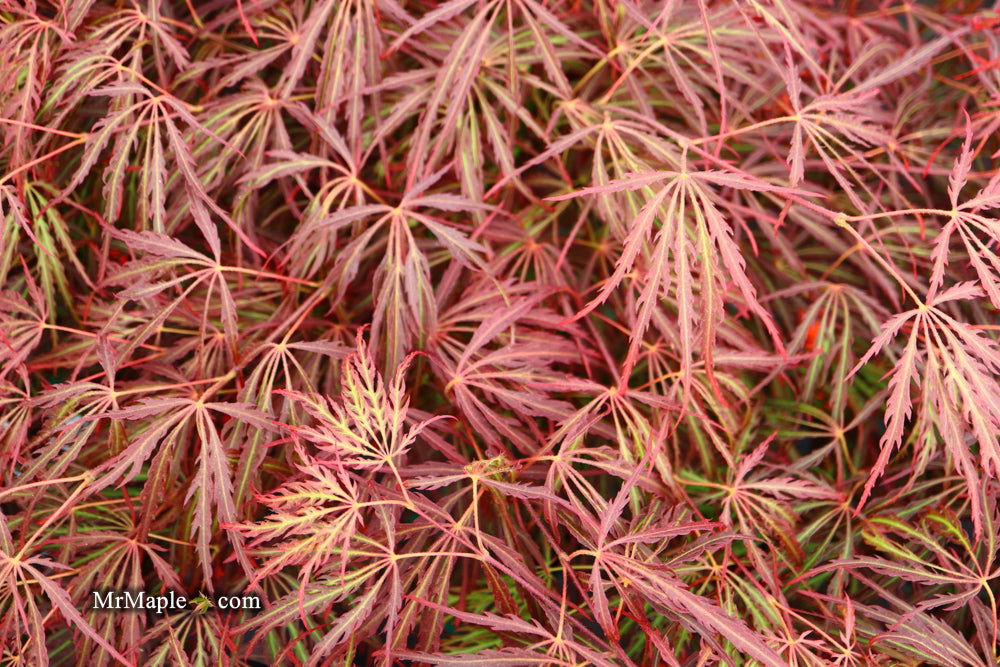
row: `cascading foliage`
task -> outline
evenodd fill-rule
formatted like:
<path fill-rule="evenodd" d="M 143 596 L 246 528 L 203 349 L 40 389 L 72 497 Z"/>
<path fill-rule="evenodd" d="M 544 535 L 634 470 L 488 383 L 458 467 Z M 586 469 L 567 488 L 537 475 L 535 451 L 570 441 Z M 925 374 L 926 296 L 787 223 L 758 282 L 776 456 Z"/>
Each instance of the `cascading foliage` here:
<path fill-rule="evenodd" d="M 921 2 L 838 0 L 235 0 L 2 0 L 0 16 L 0 665 L 117 665 L 996 665 L 998 657 L 1000 418 L 1000 15 L 980 0 Z M 95 609 L 95 591 L 186 595 L 190 605 L 164 614 Z M 223 609 L 222 595 L 257 596 L 261 611 Z"/>

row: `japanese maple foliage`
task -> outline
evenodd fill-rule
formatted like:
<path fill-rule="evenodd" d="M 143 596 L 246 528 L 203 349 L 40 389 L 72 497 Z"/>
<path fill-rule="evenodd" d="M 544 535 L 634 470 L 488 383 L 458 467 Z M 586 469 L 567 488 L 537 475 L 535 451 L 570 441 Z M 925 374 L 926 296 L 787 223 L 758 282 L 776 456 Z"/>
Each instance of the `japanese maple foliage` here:
<path fill-rule="evenodd" d="M 1000 15 L 980 0 L 925 2 L 835 0 L 236 0 L 0 0 L 0 664 L 9 665 L 994 665 L 998 662 L 1000 427 Z M 182 593 L 191 604 L 163 615 L 95 609 L 94 592 Z M 259 596 L 260 611 L 221 609 L 221 595 Z"/>

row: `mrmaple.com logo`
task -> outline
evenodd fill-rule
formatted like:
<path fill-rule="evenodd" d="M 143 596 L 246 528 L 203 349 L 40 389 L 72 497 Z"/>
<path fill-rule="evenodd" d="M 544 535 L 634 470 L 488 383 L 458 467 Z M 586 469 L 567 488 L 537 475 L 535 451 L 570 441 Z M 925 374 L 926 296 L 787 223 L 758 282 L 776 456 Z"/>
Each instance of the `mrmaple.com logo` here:
<path fill-rule="evenodd" d="M 190 599 L 173 591 L 168 591 L 162 594 L 152 594 L 142 591 L 93 591 L 91 609 L 102 611 L 151 611 L 157 614 L 195 609 L 205 611 L 210 608 L 215 608 L 221 611 L 236 610 L 258 610 L 262 609 L 260 598 L 255 595 L 223 595 L 211 599 L 201 596 Z"/>

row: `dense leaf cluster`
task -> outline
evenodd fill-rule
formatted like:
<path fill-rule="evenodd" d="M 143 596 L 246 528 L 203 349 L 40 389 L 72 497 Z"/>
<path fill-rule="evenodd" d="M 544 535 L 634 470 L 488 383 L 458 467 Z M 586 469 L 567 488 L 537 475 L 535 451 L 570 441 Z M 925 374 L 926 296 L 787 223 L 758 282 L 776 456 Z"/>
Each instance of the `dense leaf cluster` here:
<path fill-rule="evenodd" d="M 1000 18 L 979 0 L 929 2 L 761 0 L 3 0 L 0 16 L 0 665 L 137 665 L 749 665 L 996 665 L 1000 451 L 1000 171 Z M 91 608 L 93 591 L 179 592 L 198 602 L 179 614 L 107 613 Z M 255 615 L 212 608 L 213 595 L 247 591 L 266 601 Z"/>

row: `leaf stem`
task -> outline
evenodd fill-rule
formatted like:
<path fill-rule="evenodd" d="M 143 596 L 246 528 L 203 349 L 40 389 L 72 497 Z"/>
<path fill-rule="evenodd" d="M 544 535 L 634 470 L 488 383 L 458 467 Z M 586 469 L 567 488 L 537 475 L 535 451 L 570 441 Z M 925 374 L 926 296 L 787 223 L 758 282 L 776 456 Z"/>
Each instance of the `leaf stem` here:
<path fill-rule="evenodd" d="M 85 142 L 87 137 L 80 137 L 54 150 L 24 164 L 3 176 L 0 180 L 0 186 L 9 180 L 18 174 L 27 170 L 43 162 Z"/>
<path fill-rule="evenodd" d="M 834 223 L 848 231 L 865 249 L 867 249 L 874 259 L 890 273 L 908 295 L 912 298 L 919 308 L 927 308 L 926 304 L 905 281 L 891 264 L 867 242 L 868 241 L 847 223 L 852 217 L 841 214 L 835 218 Z M 864 216 L 860 216 L 861 220 L 868 219 Z"/>
<path fill-rule="evenodd" d="M 321 286 L 321 283 L 292 277 L 279 274 L 242 267 L 230 266 L 221 266 L 219 270 L 229 272 L 253 275 L 260 278 L 271 278 L 287 282 L 309 286 L 315 288 Z"/>
<path fill-rule="evenodd" d="M 79 139 L 86 139 L 87 133 L 77 133 L 39 125 L 32 123 L 9 118 L 0 118 L 0 122 L 32 129 L 43 131 L 62 136 Z"/>
<path fill-rule="evenodd" d="M 693 145 L 697 145 L 735 136 L 785 122 L 793 122 L 800 119 L 794 116 L 781 116 L 783 117 L 773 118 L 740 128 L 734 129 L 724 133 L 688 140 L 688 144 Z"/>
<path fill-rule="evenodd" d="M 82 474 L 80 475 L 53 479 L 41 480 L 13 487 L 0 491 L 0 498 L 31 488 L 41 486 L 58 484 L 68 482 L 80 481 L 84 479 L 91 479 L 87 476 Z"/>

